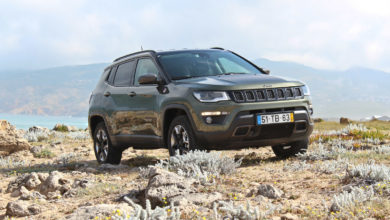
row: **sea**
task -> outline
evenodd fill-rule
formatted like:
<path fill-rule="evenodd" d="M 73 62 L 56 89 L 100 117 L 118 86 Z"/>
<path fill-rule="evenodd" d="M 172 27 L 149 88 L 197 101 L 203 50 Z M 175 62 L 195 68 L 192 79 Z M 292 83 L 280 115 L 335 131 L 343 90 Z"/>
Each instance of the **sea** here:
<path fill-rule="evenodd" d="M 28 115 L 20 115 L 0 113 L 0 120 L 6 120 L 16 127 L 18 129 L 23 129 L 27 130 L 29 128 L 33 126 L 38 126 L 45 127 L 51 129 L 58 123 L 76 127 L 82 129 L 88 128 L 88 122 L 87 117 L 60 116 L 50 116 Z"/>

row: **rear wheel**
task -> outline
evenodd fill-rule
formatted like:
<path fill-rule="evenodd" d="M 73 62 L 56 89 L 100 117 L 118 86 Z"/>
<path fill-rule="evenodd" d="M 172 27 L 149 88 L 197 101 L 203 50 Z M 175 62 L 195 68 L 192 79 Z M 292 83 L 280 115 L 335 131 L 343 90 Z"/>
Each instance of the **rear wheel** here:
<path fill-rule="evenodd" d="M 308 147 L 308 139 L 300 141 L 299 141 L 284 145 L 278 145 L 272 146 L 272 149 L 276 156 L 282 158 L 286 158 L 290 157 L 295 156 L 299 153 L 304 153 L 307 151 Z"/>
<path fill-rule="evenodd" d="M 175 156 L 177 151 L 180 154 L 184 154 L 188 152 L 196 149 L 196 140 L 191 126 L 186 116 L 177 116 L 171 123 L 168 132 L 167 142 L 170 155 L 171 156 Z"/>
<path fill-rule="evenodd" d="M 110 139 L 105 125 L 104 122 L 100 122 L 96 127 L 93 138 L 94 146 L 94 150 L 97 161 L 102 164 L 105 163 L 115 164 L 119 164 L 121 160 L 122 154 L 123 149 L 117 148 L 113 146 Z"/>

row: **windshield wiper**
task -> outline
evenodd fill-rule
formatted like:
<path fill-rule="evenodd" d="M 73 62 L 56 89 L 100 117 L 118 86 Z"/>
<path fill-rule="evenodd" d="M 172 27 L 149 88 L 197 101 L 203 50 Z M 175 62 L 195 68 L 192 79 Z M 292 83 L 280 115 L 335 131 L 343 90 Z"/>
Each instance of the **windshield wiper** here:
<path fill-rule="evenodd" d="M 243 72 L 226 72 L 228 73 L 217 74 L 220 75 L 228 75 L 241 74 L 247 74 Z"/>

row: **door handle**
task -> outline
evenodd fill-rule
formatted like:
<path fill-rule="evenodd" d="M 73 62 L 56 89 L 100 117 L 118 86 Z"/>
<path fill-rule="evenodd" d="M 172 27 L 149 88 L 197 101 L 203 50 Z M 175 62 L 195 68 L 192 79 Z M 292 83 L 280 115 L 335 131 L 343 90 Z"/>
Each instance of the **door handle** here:
<path fill-rule="evenodd" d="M 133 91 L 128 94 L 131 98 L 132 97 L 137 96 L 135 95 L 137 94 Z"/>
<path fill-rule="evenodd" d="M 103 95 L 106 97 L 110 96 L 112 94 L 108 91 L 106 91 Z"/>

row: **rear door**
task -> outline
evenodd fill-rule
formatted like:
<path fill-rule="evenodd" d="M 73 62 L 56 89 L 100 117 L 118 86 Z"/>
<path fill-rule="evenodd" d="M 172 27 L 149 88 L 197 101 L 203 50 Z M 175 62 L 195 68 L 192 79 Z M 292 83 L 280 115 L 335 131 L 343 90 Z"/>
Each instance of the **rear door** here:
<path fill-rule="evenodd" d="M 113 77 L 110 72 L 110 76 L 108 80 L 108 85 L 104 94 L 107 100 L 106 111 L 108 115 L 109 123 L 113 135 L 122 135 L 126 136 L 131 134 L 131 121 L 134 116 L 133 115 L 130 101 L 129 90 L 132 83 L 134 69 L 136 64 L 135 60 L 134 60 L 119 64 L 114 70 L 117 69 Z"/>

